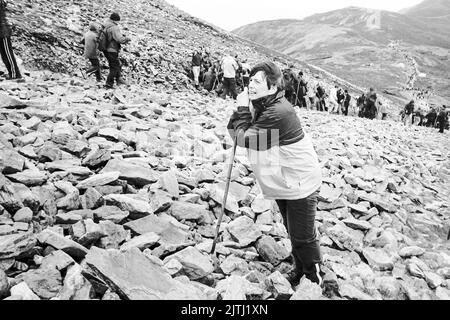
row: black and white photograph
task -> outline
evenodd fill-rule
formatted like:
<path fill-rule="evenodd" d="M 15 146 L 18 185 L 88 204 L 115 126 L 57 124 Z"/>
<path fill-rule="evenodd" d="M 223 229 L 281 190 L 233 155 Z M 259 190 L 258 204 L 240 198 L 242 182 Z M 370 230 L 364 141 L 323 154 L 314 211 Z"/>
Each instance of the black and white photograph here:
<path fill-rule="evenodd" d="M 300 310 L 299 301 L 322 304 L 365 301 L 450 300 L 450 0 L 271 0 L 0 0 L 0 263 L 0 314 L 3 305 L 19 310 L 26 300 L 70 301 L 140 300 L 161 302 L 142 306 L 150 319 L 158 309 L 169 319 L 273 319 L 284 309 Z"/>

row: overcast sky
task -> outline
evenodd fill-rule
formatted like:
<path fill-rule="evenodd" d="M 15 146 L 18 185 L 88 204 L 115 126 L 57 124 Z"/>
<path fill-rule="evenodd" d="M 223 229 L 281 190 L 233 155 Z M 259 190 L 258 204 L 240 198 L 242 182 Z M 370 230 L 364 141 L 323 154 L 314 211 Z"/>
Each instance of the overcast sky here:
<path fill-rule="evenodd" d="M 169 3 L 192 15 L 202 19 L 226 30 L 230 31 L 238 27 L 251 23 L 264 20 L 283 19 L 283 18 L 300 19 L 316 13 L 321 13 L 350 6 L 354 6 L 395 11 L 415 5 L 424 0 L 165 0 Z"/>

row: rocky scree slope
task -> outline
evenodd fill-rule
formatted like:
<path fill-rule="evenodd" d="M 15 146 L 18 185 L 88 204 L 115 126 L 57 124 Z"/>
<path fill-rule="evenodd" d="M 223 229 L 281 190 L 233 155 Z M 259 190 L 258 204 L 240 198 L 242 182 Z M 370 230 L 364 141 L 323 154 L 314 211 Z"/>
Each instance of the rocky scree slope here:
<path fill-rule="evenodd" d="M 317 222 L 320 235 L 326 275 L 325 291 L 306 280 L 294 289 L 281 275 L 291 268 L 290 242 L 276 205 L 263 199 L 243 149 L 238 150 L 216 258 L 209 254 L 222 198 L 231 144 L 225 125 L 234 107 L 231 101 L 223 100 L 189 89 L 177 90 L 170 83 L 142 85 L 138 84 L 112 91 L 97 88 L 94 83 L 73 76 L 44 71 L 31 71 L 26 83 L 0 82 L 0 213 L 0 298 L 13 299 L 263 299 L 450 299 L 450 253 L 446 239 L 449 226 L 449 136 L 424 128 L 406 128 L 395 122 L 349 118 L 299 110 L 298 114 L 305 129 L 312 137 L 323 169 L 324 183 L 321 190 Z"/>

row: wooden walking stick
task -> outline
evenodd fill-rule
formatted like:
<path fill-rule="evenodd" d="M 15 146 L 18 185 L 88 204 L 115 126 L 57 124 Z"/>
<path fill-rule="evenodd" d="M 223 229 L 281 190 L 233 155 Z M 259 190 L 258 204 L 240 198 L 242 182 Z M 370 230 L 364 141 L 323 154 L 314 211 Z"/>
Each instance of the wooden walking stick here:
<path fill-rule="evenodd" d="M 216 228 L 215 236 L 212 247 L 211 254 L 214 254 L 216 245 L 218 239 L 220 227 L 224 213 L 225 213 L 225 208 L 227 200 L 230 183 L 234 159 L 235 157 L 237 145 L 237 134 L 234 138 L 234 143 L 232 152 L 231 161 L 229 165 L 226 183 L 223 200 L 222 205 L 221 212 L 219 216 Z"/>

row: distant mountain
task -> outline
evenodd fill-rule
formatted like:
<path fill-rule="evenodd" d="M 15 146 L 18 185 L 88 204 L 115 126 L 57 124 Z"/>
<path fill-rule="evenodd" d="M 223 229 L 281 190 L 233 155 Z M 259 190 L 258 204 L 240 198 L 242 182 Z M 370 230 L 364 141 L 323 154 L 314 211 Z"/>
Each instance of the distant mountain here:
<path fill-rule="evenodd" d="M 427 24 L 428 27 L 441 33 L 445 33 L 450 36 L 450 0 L 426 0 L 421 3 L 413 7 L 403 10 L 402 13 L 408 17 L 417 19 Z"/>
<path fill-rule="evenodd" d="M 418 12 L 417 6 L 407 10 L 408 14 L 354 7 L 349 7 L 311 16 L 301 20 L 276 20 L 259 22 L 244 26 L 233 31 L 237 35 L 330 71 L 346 80 L 366 87 L 375 86 L 381 90 L 387 91 L 403 99 L 410 99 L 412 87 L 419 88 L 414 92 L 433 90 L 439 96 L 450 102 L 450 84 L 448 78 L 450 71 L 450 36 L 445 32 L 438 32 L 435 25 L 429 26 L 425 19 L 416 17 L 411 13 Z M 450 1 L 429 0 L 428 2 L 446 4 Z M 425 8 L 436 8 L 437 4 Z"/>

